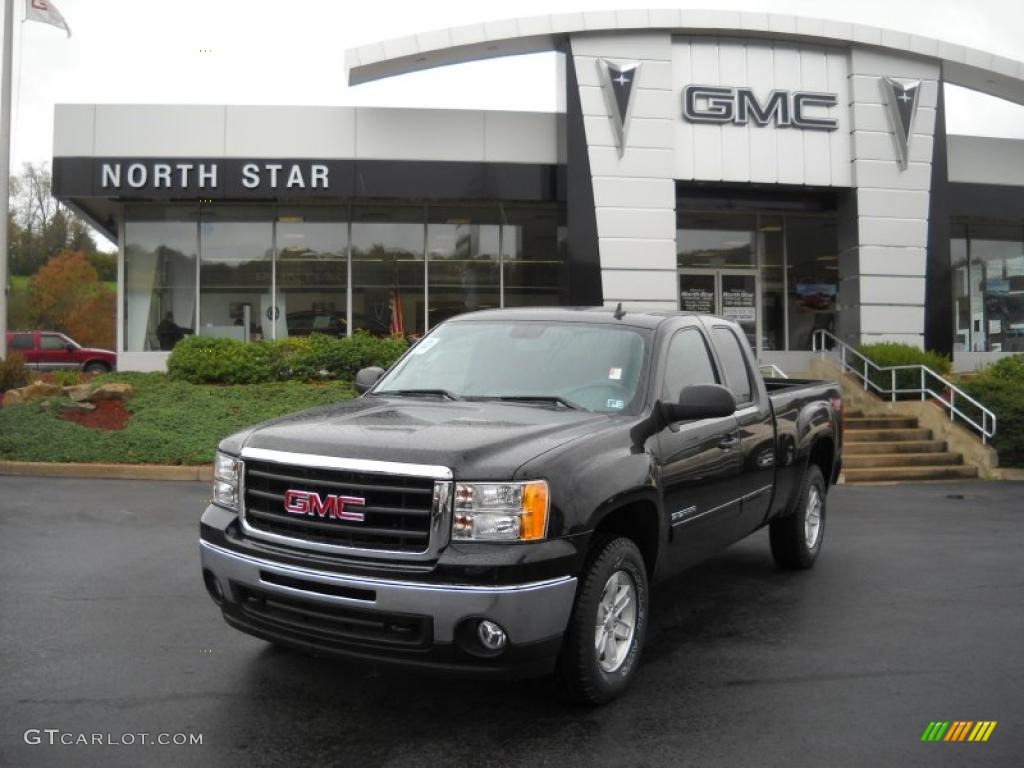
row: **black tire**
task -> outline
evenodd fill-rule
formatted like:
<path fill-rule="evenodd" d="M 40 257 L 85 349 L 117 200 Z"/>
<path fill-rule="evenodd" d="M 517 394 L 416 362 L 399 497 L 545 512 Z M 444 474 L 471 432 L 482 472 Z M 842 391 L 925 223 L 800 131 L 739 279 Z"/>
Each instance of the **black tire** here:
<path fill-rule="evenodd" d="M 95 374 L 108 372 L 110 369 L 108 365 L 102 362 L 94 362 L 89 363 L 84 366 L 83 371 L 85 373 L 91 373 Z"/>
<path fill-rule="evenodd" d="M 635 675 L 646 633 L 649 601 L 647 576 L 643 557 L 634 542 L 624 537 L 599 536 L 594 542 L 578 588 L 575 602 L 556 671 L 555 682 L 558 693 L 574 701 L 587 704 L 602 704 L 620 695 Z M 600 606 L 607 586 L 614 575 L 619 580 L 626 578 L 625 586 L 632 585 L 635 598 L 635 610 L 632 636 L 627 645 L 622 646 L 621 659 L 616 669 L 608 671 L 602 667 L 602 653 L 596 648 Z M 605 658 L 605 664 L 612 664 L 613 658 Z"/>
<path fill-rule="evenodd" d="M 810 465 L 805 472 L 804 481 L 794 509 L 783 517 L 777 518 L 770 523 L 770 537 L 771 551 L 776 564 L 783 568 L 794 570 L 806 570 L 813 566 L 821 550 L 825 531 L 826 515 L 826 486 L 821 472 L 818 466 Z M 818 525 L 813 536 L 809 531 L 814 527 L 806 525 L 816 499 L 818 507 Z"/>

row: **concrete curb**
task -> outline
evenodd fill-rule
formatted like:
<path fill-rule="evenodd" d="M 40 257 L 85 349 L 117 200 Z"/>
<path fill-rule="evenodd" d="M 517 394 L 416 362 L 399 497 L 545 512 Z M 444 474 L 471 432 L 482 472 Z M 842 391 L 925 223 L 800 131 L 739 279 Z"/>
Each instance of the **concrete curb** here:
<path fill-rule="evenodd" d="M 86 463 L 63 463 L 8 461 L 0 461 L 0 475 L 82 478 L 101 479 L 127 479 L 181 481 L 212 481 L 212 465 L 197 465 L 191 466 L 140 464 Z"/>

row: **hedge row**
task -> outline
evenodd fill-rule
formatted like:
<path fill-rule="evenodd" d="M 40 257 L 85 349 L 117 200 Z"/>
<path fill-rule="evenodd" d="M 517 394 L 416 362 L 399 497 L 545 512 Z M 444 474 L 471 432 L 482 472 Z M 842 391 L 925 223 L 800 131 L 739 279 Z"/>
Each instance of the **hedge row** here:
<path fill-rule="evenodd" d="M 305 381 L 332 379 L 351 380 L 359 369 L 370 366 L 389 367 L 406 349 L 406 341 L 399 337 L 377 337 L 358 332 L 350 338 L 337 338 L 321 334 L 277 340 L 263 340 L 246 343 L 233 339 L 192 336 L 185 338 L 175 346 L 168 359 L 168 372 L 171 379 L 193 383 L 234 384 L 249 384 L 288 380 Z"/>
<path fill-rule="evenodd" d="M 988 367 L 980 375 L 961 381 L 962 388 L 996 414 L 997 430 L 993 445 L 998 450 L 1000 465 L 1008 467 L 1024 467 L 1024 355 L 1015 355 L 1003 359 Z M 980 422 L 980 413 L 974 416 Z"/>
<path fill-rule="evenodd" d="M 880 367 L 887 367 L 909 365 L 924 365 L 940 375 L 947 376 L 953 367 L 949 358 L 937 352 L 923 350 L 907 344 L 889 342 L 863 345 L 858 348 L 859 352 Z M 915 389 L 920 387 L 921 380 L 919 371 L 908 370 L 896 373 L 896 389 Z M 869 370 L 869 378 L 883 390 L 889 390 L 892 385 L 892 374 L 888 372 L 878 372 Z M 938 383 L 931 379 L 928 384 L 934 388 Z M 909 395 L 906 397 L 917 397 L 917 395 Z"/>

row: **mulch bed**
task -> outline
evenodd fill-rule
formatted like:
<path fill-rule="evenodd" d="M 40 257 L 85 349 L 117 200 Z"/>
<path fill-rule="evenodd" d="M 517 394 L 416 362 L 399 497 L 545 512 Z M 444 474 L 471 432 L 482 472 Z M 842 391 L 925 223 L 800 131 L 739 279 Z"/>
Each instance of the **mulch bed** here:
<path fill-rule="evenodd" d="M 109 430 L 123 430 L 131 418 L 131 414 L 120 400 L 101 400 L 95 404 L 95 410 L 89 411 L 72 411 L 61 413 L 60 418 L 94 429 Z"/>

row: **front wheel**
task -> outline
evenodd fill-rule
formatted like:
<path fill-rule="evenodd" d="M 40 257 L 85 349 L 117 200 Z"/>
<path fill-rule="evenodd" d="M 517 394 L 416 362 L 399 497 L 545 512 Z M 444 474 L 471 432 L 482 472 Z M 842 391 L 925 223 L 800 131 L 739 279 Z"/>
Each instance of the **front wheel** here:
<path fill-rule="evenodd" d="M 110 370 L 108 365 L 102 362 L 90 362 L 84 366 L 83 372 L 85 373 L 96 374 L 108 372 Z"/>
<path fill-rule="evenodd" d="M 826 491 L 823 476 L 818 466 L 812 465 L 806 469 L 803 485 L 794 510 L 785 516 L 774 520 L 770 523 L 770 544 L 774 560 L 781 567 L 793 570 L 804 570 L 812 567 L 821 549 L 824 534 L 826 515 L 825 495 Z"/>
<path fill-rule="evenodd" d="M 646 632 L 648 615 L 648 583 L 643 557 L 632 540 L 622 537 L 602 537 L 596 541 L 580 584 L 556 673 L 556 680 L 562 692 L 569 698 L 582 703 L 596 704 L 605 703 L 622 693 L 635 675 Z"/>

